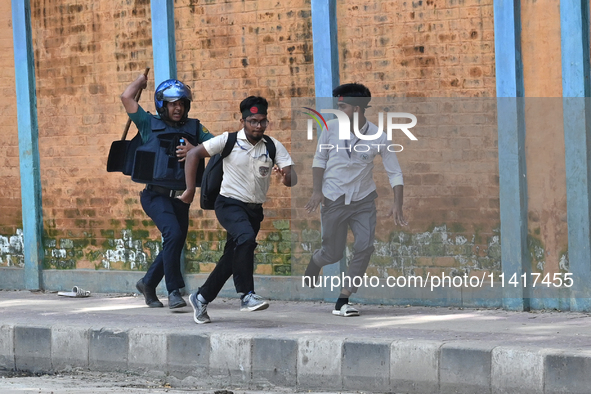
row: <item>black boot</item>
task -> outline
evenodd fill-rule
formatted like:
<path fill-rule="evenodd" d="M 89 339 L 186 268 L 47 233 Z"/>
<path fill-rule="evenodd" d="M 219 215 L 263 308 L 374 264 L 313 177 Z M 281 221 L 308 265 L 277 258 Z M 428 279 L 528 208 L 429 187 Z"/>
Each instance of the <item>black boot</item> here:
<path fill-rule="evenodd" d="M 184 299 L 182 298 L 179 290 L 174 290 L 168 295 L 168 299 L 169 309 L 172 309 L 179 308 L 187 306 L 187 305 Z"/>
<path fill-rule="evenodd" d="M 146 305 L 152 308 L 163 307 L 163 304 L 161 303 L 156 295 L 155 289 L 149 286 L 144 283 L 142 277 L 136 284 L 136 288 L 140 294 L 144 295 Z"/>

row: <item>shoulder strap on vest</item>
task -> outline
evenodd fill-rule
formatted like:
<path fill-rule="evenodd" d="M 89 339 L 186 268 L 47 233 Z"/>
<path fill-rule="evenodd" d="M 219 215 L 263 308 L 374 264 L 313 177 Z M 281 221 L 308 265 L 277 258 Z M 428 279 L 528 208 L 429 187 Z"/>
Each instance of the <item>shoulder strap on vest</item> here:
<path fill-rule="evenodd" d="M 162 120 L 152 115 L 151 118 L 151 127 L 152 131 L 157 131 L 166 129 L 167 126 L 166 125 Z"/>
<path fill-rule="evenodd" d="M 186 124 L 185 123 L 186 129 L 187 129 L 191 131 L 197 138 L 199 137 L 199 133 L 200 123 L 199 119 L 193 118 L 188 118 Z"/>
<path fill-rule="evenodd" d="M 228 138 L 223 150 L 221 153 L 221 157 L 224 158 L 228 156 L 231 152 L 237 140 L 237 132 L 233 132 L 228 134 Z"/>
<path fill-rule="evenodd" d="M 269 156 L 275 165 L 276 147 L 273 141 L 269 136 L 265 135 L 263 135 L 264 140 L 267 148 L 268 153 L 269 151 Z"/>

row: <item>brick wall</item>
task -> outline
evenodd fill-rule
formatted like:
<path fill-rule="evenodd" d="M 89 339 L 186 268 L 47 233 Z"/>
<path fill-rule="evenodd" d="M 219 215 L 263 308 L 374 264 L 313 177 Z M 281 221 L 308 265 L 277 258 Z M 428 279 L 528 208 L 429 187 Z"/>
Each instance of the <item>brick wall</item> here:
<path fill-rule="evenodd" d="M 4 99 L 0 101 L 0 112 L 2 120 L 0 124 L 0 174 L 0 234 L 12 235 L 16 233 L 17 228 L 22 228 L 22 222 L 20 190 L 19 152 L 18 141 L 16 99 L 13 44 L 11 13 L 11 2 L 0 2 L 0 28 L 4 33 L 0 39 L 0 50 L 3 55 L 0 59 L 0 93 Z"/>
<path fill-rule="evenodd" d="M 365 0 L 359 1 L 345 0 L 338 2 L 339 44 L 341 64 L 341 82 L 358 81 L 366 84 L 375 96 L 406 97 L 495 97 L 494 61 L 493 0 L 421 0 L 397 1 L 393 0 L 379 1 Z"/>
<path fill-rule="evenodd" d="M 31 5 L 37 79 L 41 167 L 47 268 L 145 269 L 159 250 L 159 233 L 139 205 L 138 194 L 142 187 L 121 174 L 104 172 L 110 143 L 120 138 L 126 117 L 118 95 L 146 67 L 152 67 L 150 1 L 111 0 L 73 5 L 63 0 L 33 1 Z M 291 148 L 292 97 L 314 96 L 314 87 L 310 0 L 286 2 L 266 0 L 212 1 L 180 0 L 175 2 L 178 77 L 192 87 L 196 97 L 191 111 L 215 134 L 239 128 L 238 104 L 250 94 L 266 96 L 271 103 L 269 132 Z M 375 97 L 493 97 L 495 93 L 492 1 L 338 1 L 341 82 L 359 81 L 367 84 Z M 492 245 L 498 223 L 498 180 L 495 131 L 466 127 L 453 136 L 443 134 L 423 135 L 418 143 L 399 156 L 405 176 L 405 211 L 412 224 L 401 236 L 398 229 L 380 227 L 381 242 L 410 243 L 418 247 L 427 233 L 443 246 L 450 239 L 462 246 L 466 256 L 487 257 L 484 246 Z M 257 274 L 288 274 L 301 269 L 290 258 L 292 236 L 290 232 L 291 190 L 273 181 L 259 240 Z M 223 234 L 212 213 L 193 208 L 187 249 L 188 268 L 193 272 L 208 272 L 220 254 Z M 1 235 L 9 240 L 20 226 L 16 117 L 3 123 L 2 149 L 7 149 L 8 166 L 2 169 L 2 180 L 13 179 L 0 196 L 9 199 L 0 204 Z M 415 254 L 406 267 L 447 267 L 457 248 L 449 246 Z M 396 269 L 396 255 L 380 252 L 372 266 Z M 2 67 L 0 87 L 15 96 L 11 67 Z M 154 82 L 152 78 L 139 103 L 153 112 Z M 5 10 L 0 28 L 12 38 L 9 9 Z M 4 103 L 4 113 L 15 113 L 14 104 Z M 2 48 L 11 51 L 12 40 L 1 40 Z M 463 263 L 459 258 L 453 261 L 457 268 Z M 2 59 L 11 66 L 11 56 Z"/>
<path fill-rule="evenodd" d="M 522 48 L 524 67 L 524 80 L 526 100 L 526 156 L 528 199 L 528 244 L 534 272 L 547 273 L 568 272 L 568 228 L 567 219 L 565 151 L 564 130 L 562 119 L 562 92 L 560 30 L 560 2 L 556 0 L 537 1 L 529 0 L 522 2 Z"/>
<path fill-rule="evenodd" d="M 31 5 L 37 79 L 41 168 L 42 177 L 46 258 L 46 268 L 96 268 L 110 264 L 99 264 L 118 249 L 111 244 L 124 237 L 122 229 L 151 232 L 155 240 L 156 234 L 151 223 L 141 224 L 146 218 L 137 202 L 137 193 L 141 186 L 134 184 L 126 177 L 105 172 L 106 159 L 111 142 L 120 138 L 127 118 L 118 97 L 125 87 L 145 66 L 151 66 L 151 25 L 149 21 L 149 2 L 108 1 L 73 5 L 64 1 L 33 1 Z M 144 93 L 144 102 L 149 103 L 150 91 Z"/>

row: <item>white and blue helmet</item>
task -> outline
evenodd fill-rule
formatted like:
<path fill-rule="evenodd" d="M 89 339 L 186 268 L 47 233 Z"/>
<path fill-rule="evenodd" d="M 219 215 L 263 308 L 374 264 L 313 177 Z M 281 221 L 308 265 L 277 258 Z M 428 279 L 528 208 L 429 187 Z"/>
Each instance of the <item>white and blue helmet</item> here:
<path fill-rule="evenodd" d="M 168 79 L 163 82 L 156 88 L 154 97 L 156 110 L 161 117 L 168 118 L 167 108 L 164 102 L 174 102 L 178 100 L 185 100 L 185 112 L 181 121 L 183 124 L 186 120 L 190 109 L 190 104 L 192 100 L 192 94 L 189 87 L 180 81 L 175 79 Z"/>

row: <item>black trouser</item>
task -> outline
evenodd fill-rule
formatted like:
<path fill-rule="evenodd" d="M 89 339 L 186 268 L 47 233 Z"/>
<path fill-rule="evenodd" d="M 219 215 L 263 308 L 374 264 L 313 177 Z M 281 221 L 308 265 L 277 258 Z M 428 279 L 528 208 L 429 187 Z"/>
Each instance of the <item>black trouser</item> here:
<path fill-rule="evenodd" d="M 186 286 L 181 273 L 180 262 L 181 253 L 184 247 L 188 230 L 189 218 L 189 205 L 176 198 L 163 195 L 150 190 L 143 190 L 140 194 L 140 201 L 145 212 L 153 221 L 162 234 L 162 250 L 148 269 L 143 279 L 145 284 L 151 287 L 156 288 L 164 276 L 168 293 Z"/>
<path fill-rule="evenodd" d="M 215 204 L 215 212 L 218 220 L 227 232 L 227 239 L 223 254 L 216 266 L 198 292 L 209 302 L 215 299 L 227 280 L 232 276 L 237 293 L 245 294 L 254 290 L 253 272 L 254 268 L 254 252 L 257 245 L 256 238 L 260 228 L 260 224 L 264 218 L 262 204 L 249 204 L 230 198 L 219 195 Z"/>

